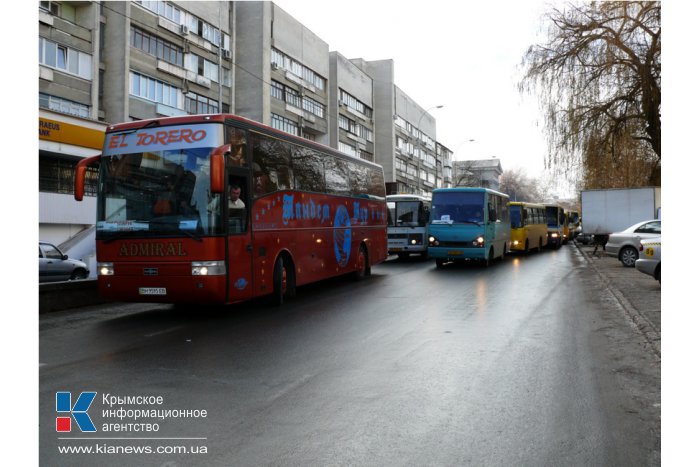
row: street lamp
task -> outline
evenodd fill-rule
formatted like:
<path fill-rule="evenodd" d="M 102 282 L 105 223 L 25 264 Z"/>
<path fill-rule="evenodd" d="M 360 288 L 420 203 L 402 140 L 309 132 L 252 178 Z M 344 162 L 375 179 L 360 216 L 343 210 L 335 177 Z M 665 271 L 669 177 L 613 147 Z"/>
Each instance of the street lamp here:
<path fill-rule="evenodd" d="M 464 140 L 458 144 L 457 148 L 454 150 L 453 155 L 455 160 L 457 160 L 457 157 L 459 149 L 466 143 L 476 142 L 477 141 L 473 138 L 469 138 L 469 139 Z"/>
<path fill-rule="evenodd" d="M 421 133 L 420 125 L 424 117 L 428 114 L 430 110 L 443 108 L 443 105 L 437 105 L 427 109 L 423 111 L 418 121 L 416 128 L 419 134 Z M 421 179 L 421 160 L 418 156 L 418 162 L 417 185 L 417 191 L 420 195 Z M 415 146 L 416 146 L 420 149 L 420 140 L 419 136 L 416 136 L 416 142 Z M 414 154 L 415 156 L 415 149 Z"/>

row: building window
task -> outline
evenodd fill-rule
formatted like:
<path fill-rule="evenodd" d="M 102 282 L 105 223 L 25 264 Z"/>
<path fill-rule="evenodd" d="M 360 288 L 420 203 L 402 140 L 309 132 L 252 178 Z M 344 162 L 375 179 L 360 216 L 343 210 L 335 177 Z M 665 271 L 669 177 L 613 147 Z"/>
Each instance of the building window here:
<path fill-rule="evenodd" d="M 323 104 L 320 103 L 306 96 L 302 97 L 299 92 L 292 88 L 276 81 L 272 81 L 270 92 L 272 97 L 283 101 L 292 106 L 306 111 L 323 119 L 325 111 Z"/>
<path fill-rule="evenodd" d="M 181 19 L 182 12 L 171 4 L 161 0 L 154 1 L 136 1 L 140 4 L 158 15 L 168 19 L 178 24 L 182 24 Z"/>
<path fill-rule="evenodd" d="M 358 150 L 359 156 L 361 159 L 373 162 L 373 156 L 370 152 L 362 150 Z"/>
<path fill-rule="evenodd" d="M 85 118 L 89 118 L 89 106 L 65 99 L 43 93 L 39 93 L 39 107 L 58 112 Z"/>
<path fill-rule="evenodd" d="M 321 91 L 325 91 L 325 79 L 313 71 L 292 58 L 273 48 L 271 52 L 271 64 L 275 67 L 288 71 L 312 85 Z"/>
<path fill-rule="evenodd" d="M 354 157 L 358 157 L 357 151 L 356 148 L 350 145 L 343 142 L 339 142 L 338 147 L 339 151 L 352 156 Z"/>
<path fill-rule="evenodd" d="M 183 67 L 183 49 L 171 43 L 137 28 L 131 27 L 131 45 L 147 53 L 172 64 Z"/>
<path fill-rule="evenodd" d="M 61 6 L 59 2 L 49 1 L 40 1 L 39 4 L 41 9 L 42 9 L 50 13 L 55 16 L 60 16 L 60 10 Z"/>
<path fill-rule="evenodd" d="M 40 155 L 39 164 L 39 191 L 43 192 L 65 194 L 73 195 L 74 187 L 73 183 L 75 168 L 78 162 L 60 158 Z M 86 173 L 85 194 L 89 196 L 95 196 L 97 191 L 98 170 L 97 167 L 88 167 Z"/>
<path fill-rule="evenodd" d="M 291 120 L 273 113 L 271 116 L 271 126 L 276 129 L 298 136 L 299 134 L 299 127 L 297 123 Z"/>
<path fill-rule="evenodd" d="M 91 79 L 92 73 L 92 66 L 91 55 L 87 54 L 59 44 L 41 37 L 39 43 L 39 63 L 52 68 L 58 69 L 64 72 L 78 76 L 85 79 Z"/>
<path fill-rule="evenodd" d="M 190 28 L 190 33 L 198 35 L 218 47 L 221 47 L 227 50 L 230 50 L 230 36 L 212 25 L 188 13 L 182 13 L 186 18 L 182 24 L 186 24 Z"/>
<path fill-rule="evenodd" d="M 338 119 L 339 128 L 345 130 L 350 133 L 356 135 L 357 131 L 356 122 L 341 114 Z"/>
<path fill-rule="evenodd" d="M 168 84 L 134 72 L 130 72 L 130 94 L 139 97 L 173 107 L 179 108 L 180 97 L 183 93 L 176 87 Z"/>
<path fill-rule="evenodd" d="M 323 104 L 308 97 L 303 97 L 303 109 L 308 112 L 321 118 L 325 117 L 324 116 L 324 108 Z"/>
<path fill-rule="evenodd" d="M 271 97 L 275 98 L 279 100 L 284 100 L 284 85 L 276 81 L 272 81 L 271 86 Z"/>
<path fill-rule="evenodd" d="M 185 111 L 191 114 L 201 114 L 218 113 L 219 111 L 218 101 L 207 97 L 190 92 L 185 95 Z"/>
<path fill-rule="evenodd" d="M 199 75 L 218 83 L 219 81 L 219 69 L 217 64 L 195 54 L 188 54 L 185 58 L 185 68 Z"/>
<path fill-rule="evenodd" d="M 360 124 L 358 126 L 358 135 L 359 137 L 368 141 L 373 141 L 373 133 L 371 130 Z"/>
<path fill-rule="evenodd" d="M 353 96 L 342 89 L 340 89 L 340 100 L 348 107 L 353 109 L 363 115 L 369 118 L 372 118 L 372 109 Z"/>

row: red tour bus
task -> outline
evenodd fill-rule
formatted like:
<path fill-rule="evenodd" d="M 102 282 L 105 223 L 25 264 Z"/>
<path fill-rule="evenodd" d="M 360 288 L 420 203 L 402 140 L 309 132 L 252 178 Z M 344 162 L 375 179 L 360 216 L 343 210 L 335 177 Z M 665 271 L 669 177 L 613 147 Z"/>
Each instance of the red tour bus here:
<path fill-rule="evenodd" d="M 371 274 L 371 267 L 387 257 L 387 225 L 384 180 L 381 166 L 343 154 L 338 151 L 237 116 L 220 114 L 151 119 L 110 126 L 106 131 L 103 154 L 82 160 L 76 168 L 75 199 L 83 200 L 86 166 L 99 163 L 96 234 L 99 292 L 103 297 L 119 301 L 183 303 L 234 303 L 269 294 L 277 304 L 294 295 L 297 286 L 352 272 L 359 279 Z"/>

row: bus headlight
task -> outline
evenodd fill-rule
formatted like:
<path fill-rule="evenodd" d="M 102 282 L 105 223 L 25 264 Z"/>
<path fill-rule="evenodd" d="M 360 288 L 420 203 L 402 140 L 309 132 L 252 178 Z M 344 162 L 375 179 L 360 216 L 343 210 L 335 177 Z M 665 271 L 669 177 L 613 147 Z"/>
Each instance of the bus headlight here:
<path fill-rule="evenodd" d="M 512 243 L 513 246 L 517 246 L 519 245 L 519 241 L 518 240 L 514 240 Z"/>
<path fill-rule="evenodd" d="M 218 275 L 226 275 L 225 261 L 205 261 L 203 262 L 192 262 L 192 276 L 202 276 L 209 275 L 207 276 Z"/>
<path fill-rule="evenodd" d="M 439 246 L 439 242 L 437 238 L 433 236 L 428 236 L 429 246 Z"/>
<path fill-rule="evenodd" d="M 478 236 L 472 243 L 472 245 L 475 247 L 480 247 L 478 248 L 484 247 L 484 237 L 482 236 Z"/>
<path fill-rule="evenodd" d="M 421 234 L 409 234 L 408 236 L 408 240 L 409 242 L 412 246 L 419 245 L 423 244 L 423 235 Z"/>
<path fill-rule="evenodd" d="M 113 263 L 109 262 L 102 262 L 97 264 L 97 269 L 98 275 L 103 276 L 109 276 L 114 275 L 114 268 Z"/>
<path fill-rule="evenodd" d="M 554 238 L 558 238 L 559 236 L 560 235 L 556 232 L 552 232 L 554 233 L 551 233 L 551 237 Z"/>

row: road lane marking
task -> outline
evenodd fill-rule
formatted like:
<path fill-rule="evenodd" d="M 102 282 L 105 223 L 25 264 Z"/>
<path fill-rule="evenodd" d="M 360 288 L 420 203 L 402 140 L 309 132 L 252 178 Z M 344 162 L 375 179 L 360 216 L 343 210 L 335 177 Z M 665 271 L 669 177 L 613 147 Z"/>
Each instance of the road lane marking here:
<path fill-rule="evenodd" d="M 159 331 L 144 335 L 144 337 L 151 337 L 171 332 L 175 330 L 179 329 L 183 327 L 183 325 L 180 325 Z"/>

